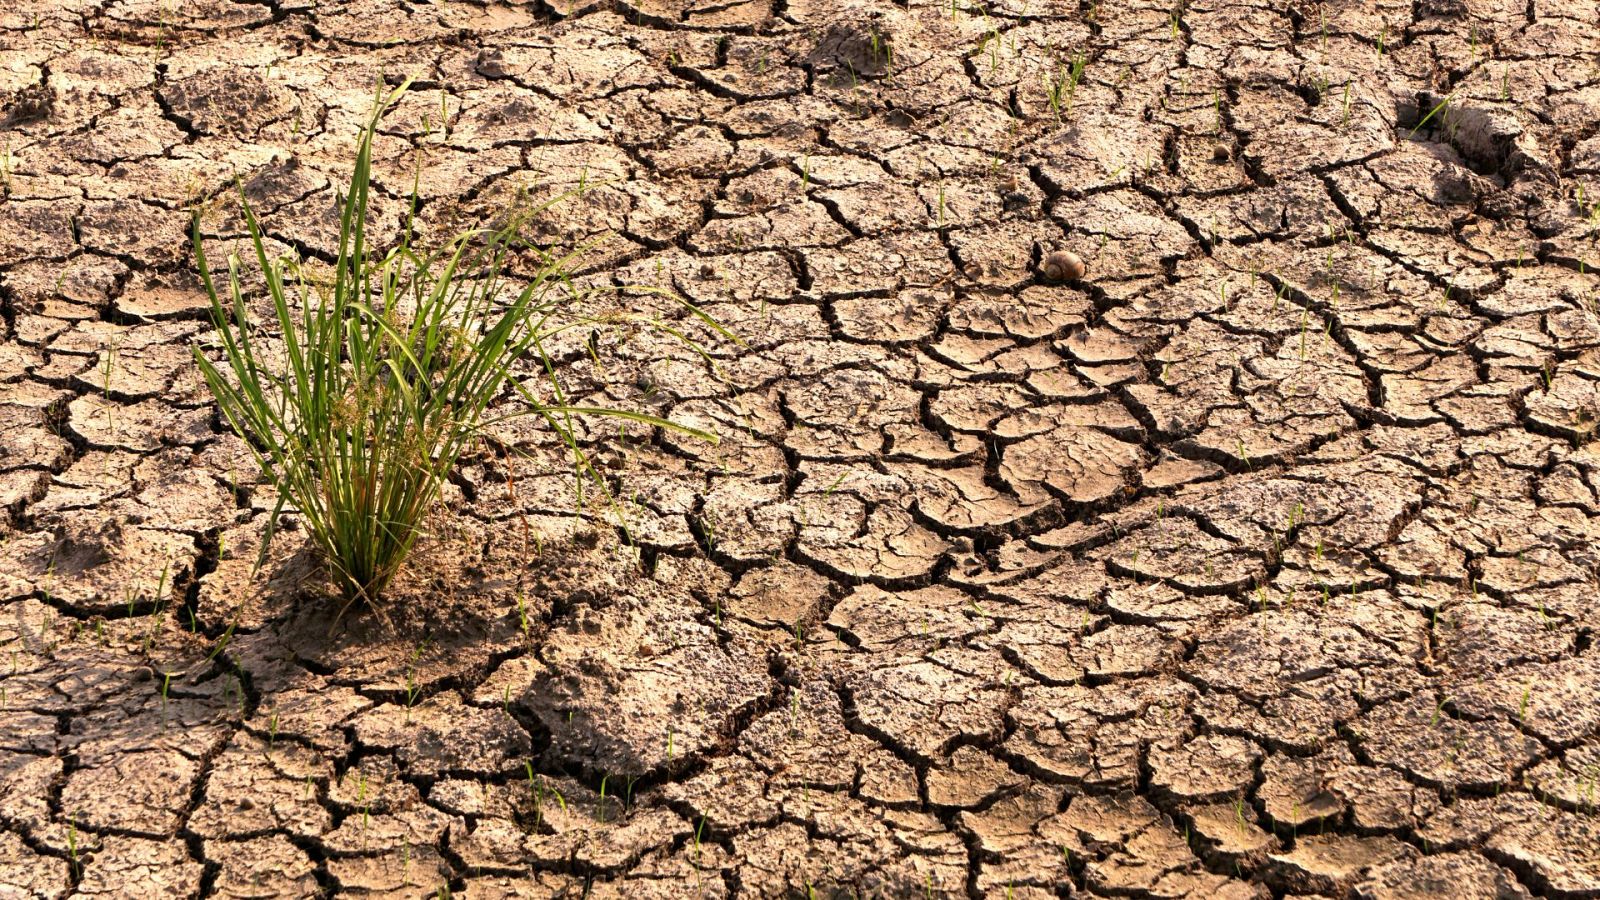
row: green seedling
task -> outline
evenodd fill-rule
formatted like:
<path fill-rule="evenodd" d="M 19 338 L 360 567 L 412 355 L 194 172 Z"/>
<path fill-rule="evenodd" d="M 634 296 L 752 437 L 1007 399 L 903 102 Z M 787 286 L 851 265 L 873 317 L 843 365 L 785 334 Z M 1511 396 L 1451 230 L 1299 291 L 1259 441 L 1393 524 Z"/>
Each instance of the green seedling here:
<path fill-rule="evenodd" d="M 1408 138 L 1413 137 L 1436 115 L 1444 111 L 1448 117 L 1448 107 L 1454 97 L 1454 91 L 1443 99 L 1440 103 L 1436 105 L 1425 115 L 1409 133 Z"/>
<path fill-rule="evenodd" d="M 102 357 L 101 373 L 102 377 L 102 394 L 107 403 L 106 407 L 108 422 L 111 426 L 113 433 L 117 433 L 113 411 L 115 407 L 110 401 L 110 386 L 116 370 L 116 362 L 121 341 L 113 338 L 105 347 Z"/>
<path fill-rule="evenodd" d="M 0 145 L 0 196 L 9 196 L 12 188 L 12 175 L 14 163 L 14 158 L 11 153 L 11 146 L 10 139 L 6 138 Z"/>
<path fill-rule="evenodd" d="M 361 806 L 361 828 L 364 834 L 370 826 L 370 814 L 371 798 L 369 794 L 370 784 L 364 772 L 358 772 L 356 803 Z"/>
<path fill-rule="evenodd" d="M 1070 115 L 1076 91 L 1081 81 L 1087 62 L 1087 57 L 1081 50 L 1073 54 L 1069 62 L 1064 64 L 1058 62 L 1054 77 L 1046 77 L 1046 93 L 1047 101 L 1058 122 Z"/>
<path fill-rule="evenodd" d="M 421 686 L 416 680 L 417 667 L 421 657 L 430 643 L 432 639 L 425 639 L 413 649 L 405 675 L 405 703 L 409 720 L 409 712 L 415 705 L 420 696 Z"/>
<path fill-rule="evenodd" d="M 154 48 L 154 58 L 153 62 L 156 67 L 160 67 L 166 50 L 166 42 L 168 26 L 167 20 L 168 14 L 167 3 L 160 3 L 157 8 L 157 23 L 158 27 L 156 40 Z"/>
<path fill-rule="evenodd" d="M 237 626 L 237 617 L 234 622 L 230 622 L 228 626 L 207 658 L 209 661 L 213 661 L 223 652 L 230 642 L 235 630 Z"/>
<path fill-rule="evenodd" d="M 66 840 L 71 868 L 76 872 L 81 871 L 78 843 L 78 831 L 76 827 L 76 813 L 68 817 Z"/>
<path fill-rule="evenodd" d="M 869 43 L 873 59 L 882 58 L 887 79 L 893 80 L 893 48 L 887 41 L 881 38 L 875 26 L 871 28 Z M 765 52 L 761 60 L 765 63 Z"/>
<path fill-rule="evenodd" d="M 170 561 L 164 564 L 158 580 L 154 601 L 154 613 L 142 643 L 143 651 L 148 653 L 153 645 L 158 631 L 164 623 L 167 612 L 165 600 L 167 580 L 170 568 Z"/>

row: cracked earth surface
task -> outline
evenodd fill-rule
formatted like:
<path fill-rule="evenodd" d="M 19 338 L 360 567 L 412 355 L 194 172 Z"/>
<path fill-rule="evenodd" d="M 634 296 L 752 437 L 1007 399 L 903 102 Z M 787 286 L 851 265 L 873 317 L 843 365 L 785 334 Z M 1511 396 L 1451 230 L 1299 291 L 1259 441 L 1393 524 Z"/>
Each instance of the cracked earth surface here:
<path fill-rule="evenodd" d="M 1600 647 L 1595 647 L 1599 420 L 1600 14 L 1589 0 L 1347 0 L 1275 2 L 727 0 L 526 3 L 357 0 L 10 0 L 0 18 L 0 896 L 914 897 L 1600 897 Z M 241 237 L 233 177 L 264 216 L 273 252 L 327 261 L 337 238 L 336 198 L 376 78 L 418 76 L 378 140 L 379 230 L 394 235 L 420 152 L 420 230 L 434 237 L 501 212 L 519 194 L 594 187 L 534 223 L 551 242 L 610 236 L 585 258 L 580 284 L 668 288 L 701 304 L 745 340 L 743 347 L 679 321 L 711 350 L 707 360 L 650 331 L 602 333 L 604 368 L 588 365 L 584 334 L 554 348 L 584 402 L 637 407 L 721 433 L 717 447 L 672 434 L 584 432 L 615 483 L 639 551 L 630 557 L 603 519 L 575 516 L 560 446 L 540 429 L 508 424 L 466 461 L 385 622 L 355 614 L 338 623 L 291 519 L 259 578 L 250 572 L 273 500 L 217 417 L 187 352 L 210 332 L 185 240 L 194 206 L 219 257 Z M 1089 275 L 1063 284 L 1041 274 L 1054 250 L 1080 254 Z M 624 306 L 684 318 L 656 295 L 623 289 Z"/>

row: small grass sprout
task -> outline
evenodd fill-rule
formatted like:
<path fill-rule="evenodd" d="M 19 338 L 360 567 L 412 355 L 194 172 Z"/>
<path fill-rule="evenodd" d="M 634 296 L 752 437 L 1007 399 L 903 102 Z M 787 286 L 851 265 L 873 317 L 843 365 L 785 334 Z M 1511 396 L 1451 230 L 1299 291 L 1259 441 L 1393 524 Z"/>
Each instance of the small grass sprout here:
<path fill-rule="evenodd" d="M 1052 75 L 1046 77 L 1045 89 L 1047 102 L 1058 122 L 1070 114 L 1075 94 L 1088 59 L 1082 51 L 1073 53 L 1069 63 L 1058 62 L 1056 72 Z"/>
<path fill-rule="evenodd" d="M 1438 104 L 1431 108 L 1411 130 L 1409 134 L 1408 139 L 1413 137 L 1431 120 L 1439 113 L 1444 112 L 1448 118 L 1449 112 L 1449 106 L 1453 99 L 1454 92 L 1444 97 Z"/>

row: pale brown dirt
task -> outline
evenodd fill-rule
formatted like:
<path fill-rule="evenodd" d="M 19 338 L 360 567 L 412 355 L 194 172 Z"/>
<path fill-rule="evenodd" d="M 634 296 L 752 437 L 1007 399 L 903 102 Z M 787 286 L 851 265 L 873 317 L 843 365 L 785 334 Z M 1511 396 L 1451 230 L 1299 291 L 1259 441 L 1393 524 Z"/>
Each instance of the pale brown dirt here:
<path fill-rule="evenodd" d="M 515 897 L 1600 897 L 1599 551 L 1600 292 L 1600 14 L 1591 0 L 1376 0 L 1280 3 L 997 0 L 982 14 L 965 0 L 625 0 L 572 4 L 363 0 L 7 0 L 0 16 L 0 897 L 395 896 Z M 552 436 L 517 419 L 465 463 L 383 622 L 366 612 L 340 622 L 291 521 L 261 578 L 248 577 L 272 499 L 218 418 L 187 353 L 210 332 L 185 240 L 196 202 L 216 259 L 241 246 L 234 176 L 266 220 L 273 251 L 326 261 L 337 241 L 336 196 L 377 76 L 419 78 L 379 139 L 379 231 L 393 236 L 422 151 L 420 230 L 431 236 L 502 213 L 518 194 L 605 183 L 534 224 L 551 243 L 611 235 L 584 263 L 584 283 L 667 287 L 703 305 L 746 342 L 719 340 L 654 294 L 625 293 L 708 343 L 715 365 L 646 330 L 598 335 L 604 368 L 587 363 L 587 330 L 556 347 L 575 395 L 718 430 L 721 444 L 597 425 L 585 436 L 617 484 L 638 553 L 598 516 L 572 517 L 571 484 Z M 1084 259 L 1084 280 L 1046 281 L 1042 263 L 1059 248 Z M 1089 61 L 1076 91 L 1047 100 L 1077 50 Z"/>

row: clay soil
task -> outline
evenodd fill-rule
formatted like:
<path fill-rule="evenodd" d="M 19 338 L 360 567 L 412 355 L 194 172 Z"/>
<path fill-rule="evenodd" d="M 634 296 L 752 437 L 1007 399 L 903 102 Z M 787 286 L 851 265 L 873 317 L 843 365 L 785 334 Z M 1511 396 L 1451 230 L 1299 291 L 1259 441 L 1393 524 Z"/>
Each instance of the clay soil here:
<path fill-rule="evenodd" d="M 991 0 L 576 0 L 5 0 L 0 28 L 0 897 L 675 897 L 1600 898 L 1600 552 L 1600 319 L 1600 14 L 1591 0 Z M 267 222 L 269 252 L 325 263 L 336 249 L 339 192 L 377 79 L 418 79 L 378 137 L 376 239 L 396 235 L 420 159 L 418 230 L 426 239 L 503 215 L 519 198 L 584 186 L 529 227 L 550 246 L 600 239 L 574 275 L 599 323 L 551 343 L 573 397 L 715 430 L 721 443 L 596 421 L 582 432 L 619 502 L 576 512 L 570 466 L 550 432 L 520 417 L 495 426 L 459 469 L 415 559 L 383 608 L 342 618 L 291 513 L 259 575 L 250 574 L 274 498 L 217 414 L 188 354 L 212 334 L 186 238 L 196 208 L 215 261 L 241 251 L 240 188 Z M 606 327 L 620 310 L 657 318 L 704 344 L 705 358 L 645 325 Z M 729 342 L 646 286 L 698 302 L 743 340 Z M 1052 280 L 1055 250 L 1081 255 L 1086 277 Z"/>

